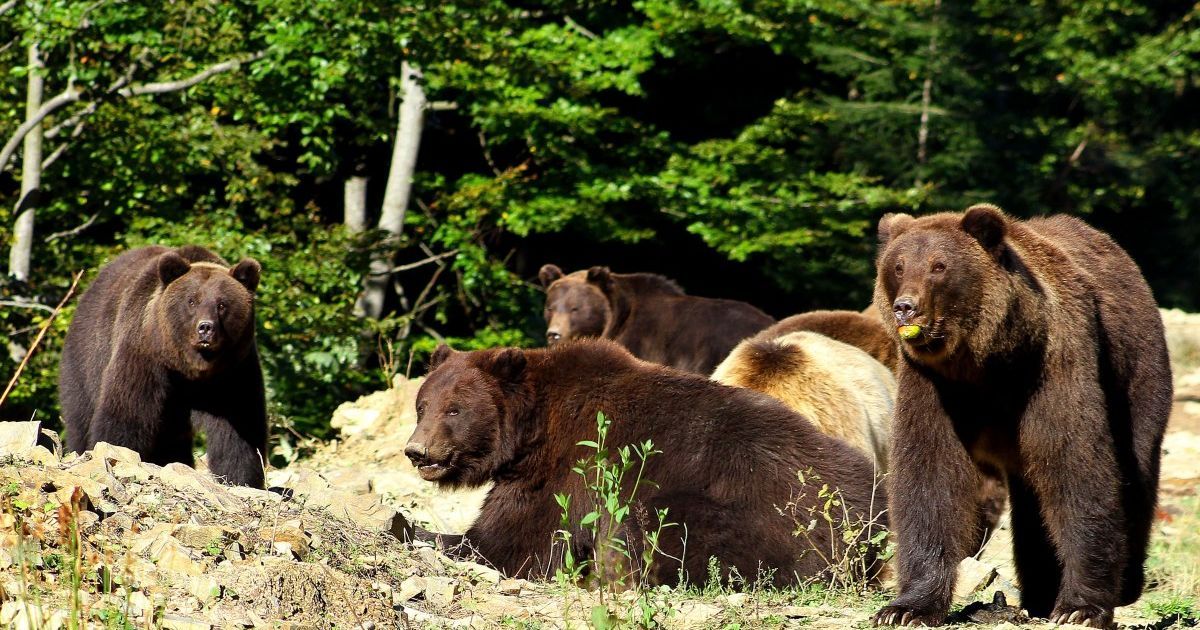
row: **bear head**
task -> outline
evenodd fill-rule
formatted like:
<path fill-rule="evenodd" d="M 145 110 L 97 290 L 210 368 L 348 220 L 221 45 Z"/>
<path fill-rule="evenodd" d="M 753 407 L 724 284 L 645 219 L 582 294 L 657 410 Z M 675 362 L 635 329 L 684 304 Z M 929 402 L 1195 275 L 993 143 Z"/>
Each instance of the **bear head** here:
<path fill-rule="evenodd" d="M 542 267 L 539 273 L 539 279 L 546 292 L 544 315 L 547 323 L 547 341 L 550 346 L 571 339 L 602 336 L 612 316 L 613 309 L 610 298 L 613 287 L 613 279 L 609 268 L 599 266 L 565 275 L 559 267 L 548 263 Z"/>
<path fill-rule="evenodd" d="M 448 487 L 474 487 L 486 483 L 500 467 L 514 459 L 520 441 L 519 420 L 524 413 L 521 385 L 525 379 L 526 355 L 521 349 L 503 348 L 470 352 L 457 352 L 442 344 L 432 355 L 429 372 L 416 397 L 417 425 L 404 451 L 423 479 Z"/>
<path fill-rule="evenodd" d="M 935 366 L 962 352 L 972 352 L 972 340 L 991 333 L 1007 312 L 1009 295 L 1005 268 L 1011 265 L 1011 253 L 1005 241 L 1011 222 L 998 207 L 987 204 L 971 206 L 964 213 L 941 213 L 918 218 L 903 214 L 888 214 L 881 218 L 878 229 L 880 248 L 877 261 L 876 306 L 906 355 L 919 364 Z M 918 326 L 916 334 L 901 336 L 898 329 L 905 326 Z"/>
<path fill-rule="evenodd" d="M 159 292 L 155 302 L 154 325 L 159 335 L 157 341 L 170 367 L 190 379 L 206 378 L 243 359 L 254 345 L 254 302 L 261 271 L 259 263 L 249 257 L 231 267 L 211 262 L 190 262 L 173 250 L 160 255 L 157 265 Z"/>

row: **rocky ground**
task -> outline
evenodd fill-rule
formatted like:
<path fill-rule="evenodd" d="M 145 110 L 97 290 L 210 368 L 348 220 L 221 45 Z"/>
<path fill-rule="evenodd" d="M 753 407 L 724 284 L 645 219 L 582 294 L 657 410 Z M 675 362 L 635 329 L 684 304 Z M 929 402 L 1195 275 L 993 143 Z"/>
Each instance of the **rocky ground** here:
<path fill-rule="evenodd" d="M 454 493 L 441 492 L 419 479 L 402 452 L 415 420 L 411 402 L 420 381 L 398 379 L 394 387 L 342 406 L 332 420 L 342 435 L 299 462 L 267 474 L 272 492 L 220 486 L 205 472 L 178 465 L 161 467 L 141 462 L 134 452 L 106 445 L 85 456 L 60 456 L 58 446 L 33 423 L 0 423 L 0 628 L 66 628 L 75 620 L 103 628 L 231 628 L 556 627 L 611 626 L 616 618 L 635 621 L 643 612 L 667 627 L 867 627 L 870 613 L 888 598 L 886 592 L 857 593 L 817 586 L 803 589 L 741 593 L 676 589 L 648 592 L 638 607 L 631 592 L 607 603 L 616 616 L 597 620 L 592 613 L 600 598 L 594 590 L 506 579 L 486 566 L 453 561 L 427 545 L 402 543 L 396 537 L 410 520 L 435 531 L 462 532 L 473 520 L 486 489 Z M 1149 568 L 1151 586 L 1140 603 L 1117 610 L 1119 623 L 1131 627 L 1161 628 L 1194 626 L 1200 586 L 1200 316 L 1165 311 L 1176 374 L 1176 403 L 1164 449 L 1162 496 Z M 958 623 L 991 627 L 1046 627 L 1013 614 L 1013 610 L 969 601 L 991 601 L 996 591 L 1017 598 L 1007 532 L 1002 529 L 980 556 L 961 566 Z"/>

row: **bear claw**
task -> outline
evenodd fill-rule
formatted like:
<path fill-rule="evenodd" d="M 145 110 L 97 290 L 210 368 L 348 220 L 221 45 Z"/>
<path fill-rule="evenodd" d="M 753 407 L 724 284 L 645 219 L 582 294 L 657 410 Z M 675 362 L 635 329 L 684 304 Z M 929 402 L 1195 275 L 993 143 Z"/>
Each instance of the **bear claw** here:
<path fill-rule="evenodd" d="M 1105 629 L 1115 627 L 1112 611 L 1093 605 L 1086 605 L 1074 608 L 1058 608 L 1050 617 L 1051 622 L 1057 624 L 1071 624 Z"/>
<path fill-rule="evenodd" d="M 933 626 L 940 625 L 940 621 L 936 616 L 917 613 L 902 606 L 890 605 L 881 609 L 875 616 L 873 622 L 873 626 L 882 626 L 889 625 L 909 627 L 920 626 Z"/>

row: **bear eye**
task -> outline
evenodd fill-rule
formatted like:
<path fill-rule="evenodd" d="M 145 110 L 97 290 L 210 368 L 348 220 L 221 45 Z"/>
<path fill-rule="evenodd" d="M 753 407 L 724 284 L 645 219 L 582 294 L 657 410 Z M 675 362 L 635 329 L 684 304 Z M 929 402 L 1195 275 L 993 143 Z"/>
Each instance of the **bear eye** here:
<path fill-rule="evenodd" d="M 446 411 L 448 416 L 458 416 L 460 412 L 457 408 L 452 408 Z"/>
<path fill-rule="evenodd" d="M 934 273 L 941 273 L 945 271 L 945 266 L 942 262 L 937 262 L 932 265 L 931 270 Z"/>
<path fill-rule="evenodd" d="M 218 303 L 218 311 L 222 313 L 226 311 L 227 307 L 226 303 L 222 301 Z"/>
<path fill-rule="evenodd" d="M 573 307 L 569 310 L 573 313 L 577 312 L 579 311 L 579 307 Z"/>
<path fill-rule="evenodd" d="M 188 301 L 188 307 L 191 308 L 195 306 L 195 301 L 193 298 L 189 298 Z"/>
<path fill-rule="evenodd" d="M 895 271 L 898 273 L 902 273 L 903 271 L 903 263 L 896 263 L 895 267 Z"/>
<path fill-rule="evenodd" d="M 419 404 L 416 408 L 416 412 L 419 419 L 424 414 L 426 406 L 423 402 L 422 404 Z"/>

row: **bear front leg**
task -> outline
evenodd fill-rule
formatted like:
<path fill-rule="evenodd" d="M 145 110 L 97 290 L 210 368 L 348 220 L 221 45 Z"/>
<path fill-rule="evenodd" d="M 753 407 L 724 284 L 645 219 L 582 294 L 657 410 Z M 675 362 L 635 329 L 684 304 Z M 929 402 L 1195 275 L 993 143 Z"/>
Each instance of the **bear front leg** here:
<path fill-rule="evenodd" d="M 266 454 L 267 423 L 262 375 L 256 354 L 252 354 L 242 364 L 202 387 L 197 387 L 192 394 L 192 422 L 205 431 L 208 450 L 207 460 L 209 471 L 229 484 L 262 488 L 264 484 L 264 465 Z"/>
<path fill-rule="evenodd" d="M 192 434 L 189 425 L 168 413 L 167 404 L 171 394 L 171 383 L 164 371 L 151 368 L 152 362 L 128 348 L 121 348 L 113 355 L 121 359 L 112 361 L 104 372 L 96 405 L 88 429 L 88 433 L 83 450 L 90 450 L 100 441 L 134 450 L 147 462 L 163 464 L 179 461 L 192 465 L 190 448 L 179 449 L 178 444 L 186 442 L 190 447 Z"/>
<path fill-rule="evenodd" d="M 1120 497 L 1120 473 L 1105 405 L 1105 396 L 1092 363 L 1083 360 L 1051 362 L 1047 365 L 1073 366 L 1073 369 L 1047 370 L 1038 392 L 1030 399 L 1022 422 L 1018 441 L 1023 465 L 1022 476 L 1035 493 L 1047 531 L 1062 565 L 1062 581 L 1049 618 L 1053 623 L 1069 623 L 1105 628 L 1113 626 L 1113 610 L 1119 598 L 1121 575 L 1128 560 L 1123 507 Z M 1014 549 L 1019 559 L 1022 549 Z"/>
<path fill-rule="evenodd" d="M 873 617 L 875 625 L 940 625 L 947 615 L 952 597 L 958 563 L 966 556 L 975 532 L 978 475 L 976 467 L 954 430 L 952 420 L 942 405 L 937 389 L 929 379 L 904 365 L 901 369 L 893 430 L 889 486 L 889 521 L 898 541 L 899 595 Z"/>

